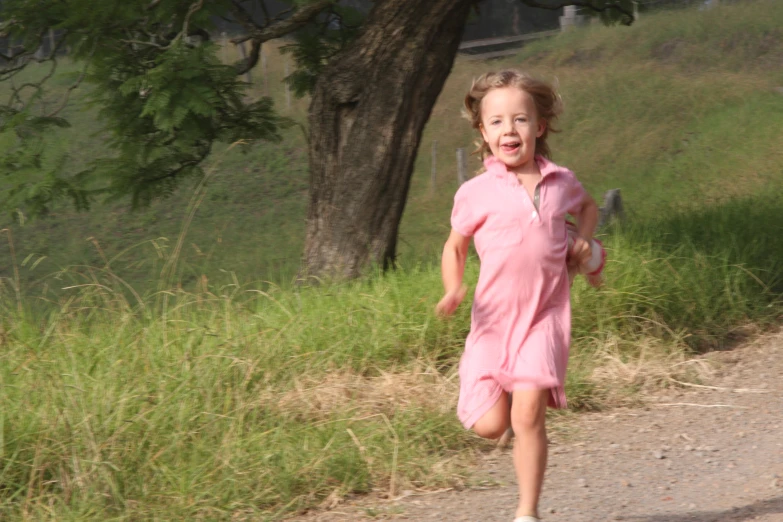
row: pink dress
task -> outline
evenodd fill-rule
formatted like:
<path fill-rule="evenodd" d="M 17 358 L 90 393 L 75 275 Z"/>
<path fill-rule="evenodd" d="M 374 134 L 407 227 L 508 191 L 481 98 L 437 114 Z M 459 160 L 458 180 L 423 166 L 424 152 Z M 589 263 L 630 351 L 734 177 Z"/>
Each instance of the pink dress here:
<path fill-rule="evenodd" d="M 451 226 L 465 237 L 473 237 L 481 265 L 471 315 L 471 328 L 460 363 L 460 392 L 457 416 L 468 429 L 490 409 L 504 392 L 522 389 L 551 389 L 549 407 L 566 407 L 564 384 L 569 351 L 571 320 L 569 279 L 565 260 L 567 251 L 566 214 L 578 215 L 586 192 L 571 171 L 558 166 L 542 157 L 535 156 L 542 175 L 538 211 L 524 188 L 500 160 L 490 156 L 484 161 L 487 171 L 463 184 L 455 194 Z"/>

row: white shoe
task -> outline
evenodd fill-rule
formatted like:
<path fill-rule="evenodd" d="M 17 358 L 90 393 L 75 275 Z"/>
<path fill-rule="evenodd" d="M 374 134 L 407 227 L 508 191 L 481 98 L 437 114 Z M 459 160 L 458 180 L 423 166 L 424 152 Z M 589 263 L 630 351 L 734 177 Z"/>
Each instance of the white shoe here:
<path fill-rule="evenodd" d="M 518 517 L 514 519 L 514 522 L 541 522 L 540 519 L 530 516 L 521 516 L 523 517 Z"/>

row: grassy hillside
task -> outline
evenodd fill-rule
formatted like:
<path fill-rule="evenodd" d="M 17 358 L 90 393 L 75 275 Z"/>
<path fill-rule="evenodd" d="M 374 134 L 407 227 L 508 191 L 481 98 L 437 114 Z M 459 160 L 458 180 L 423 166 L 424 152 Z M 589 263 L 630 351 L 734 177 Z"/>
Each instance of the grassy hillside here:
<path fill-rule="evenodd" d="M 783 158 L 779 144 L 783 141 L 783 66 L 782 8 L 773 2 L 739 4 L 713 11 L 663 13 L 645 17 L 632 27 L 592 27 L 527 46 L 518 56 L 485 64 L 459 62 L 439 100 L 422 145 L 411 202 L 402 226 L 403 245 L 413 250 L 442 241 L 448 221 L 432 216 L 447 216 L 454 185 L 454 148 L 470 146 L 474 136 L 459 113 L 460 102 L 472 78 L 489 68 L 515 67 L 531 71 L 559 84 L 566 108 L 561 124 L 562 132 L 553 138 L 554 160 L 572 168 L 597 199 L 609 188 L 622 188 L 624 200 L 637 219 L 652 217 L 673 208 L 688 208 L 724 201 L 735 196 L 759 194 L 783 184 Z M 443 176 L 438 198 L 426 195 L 430 161 L 428 153 L 432 140 L 438 140 L 444 164 L 438 167 Z"/>
<path fill-rule="evenodd" d="M 459 101 L 471 78 L 489 65 L 458 62 L 427 129 L 401 234 L 402 270 L 343 285 L 308 288 L 256 283 L 259 278 L 288 278 L 302 236 L 306 169 L 300 135 L 278 146 L 256 146 L 244 157 L 233 150 L 214 158 L 214 176 L 182 249 L 182 286 L 159 284 L 161 268 L 171 256 L 190 196 L 188 191 L 136 215 L 117 205 L 77 217 L 62 208 L 55 219 L 13 228 L 21 278 L 28 278 L 20 293 L 14 292 L 9 250 L 0 251 L 1 267 L 11 273 L 0 288 L 0 520 L 276 520 L 316 505 L 332 505 L 346 494 L 370 492 L 393 497 L 405 490 L 473 484 L 470 463 L 487 445 L 462 429 L 456 419 L 457 364 L 469 326 L 469 301 L 447 322 L 431 313 L 442 292 L 439 270 L 430 261 L 445 237 L 455 183 L 453 149 L 471 144 L 470 129 L 459 117 Z M 783 303 L 783 224 L 779 215 L 783 200 L 783 93 L 783 8 L 774 2 L 754 2 L 705 11 L 647 16 L 633 29 L 592 27 L 539 43 L 492 67 L 519 65 L 559 81 L 568 111 L 554 145 L 556 160 L 573 168 L 594 194 L 621 187 L 631 219 L 603 234 L 609 253 L 605 287 L 595 292 L 578 279 L 573 292 L 573 341 L 566 388 L 572 410 L 584 410 L 636 402 L 647 387 L 701 381 L 710 369 L 691 357 L 695 351 L 729 347 L 739 338 L 780 322 Z M 429 188 L 431 141 L 439 142 L 438 186 Z M 52 267 L 78 259 L 89 263 L 54 277 L 43 277 Z M 72 146 L 87 150 L 98 141 L 72 132 Z M 471 258 L 465 280 L 474 285 L 479 264 Z M 124 246 L 142 245 L 107 264 Z M 69 287 L 56 298 L 44 289 Z M 47 248 L 48 259 L 30 256 Z M 96 128 L 84 112 L 84 128 Z M 291 108 L 301 118 L 303 104 Z M 162 234 L 172 240 L 149 242 Z"/>
<path fill-rule="evenodd" d="M 773 1 L 726 6 L 718 10 L 668 13 L 646 16 L 632 27 L 591 27 L 527 46 L 518 56 L 488 63 L 458 60 L 426 129 L 400 234 L 401 261 L 404 265 L 431 259 L 446 235 L 451 198 L 456 186 L 456 147 L 472 148 L 473 134 L 460 115 L 460 102 L 472 78 L 488 69 L 509 66 L 527 69 L 559 83 L 566 106 L 561 133 L 554 138 L 555 160 L 572 168 L 597 199 L 607 188 L 621 188 L 630 211 L 638 218 L 653 216 L 670 208 L 718 202 L 736 195 L 752 195 L 783 183 L 780 147 L 783 118 L 781 57 L 783 10 Z M 293 274 L 302 246 L 307 184 L 306 148 L 300 130 L 293 129 L 282 144 L 254 144 L 245 151 L 216 152 L 211 160 L 215 172 L 205 199 L 195 217 L 183 255 L 185 284 L 205 274 L 209 280 L 222 280 L 224 271 L 234 271 L 241 281 L 270 279 L 284 283 Z M 153 246 L 134 246 L 162 236 L 172 242 L 179 232 L 193 186 L 185 186 L 175 197 L 134 214 L 125 203 L 97 207 L 89 214 L 77 215 L 64 205 L 50 219 L 12 228 L 19 258 L 47 256 L 32 272 L 21 270 L 28 281 L 67 265 L 100 263 L 101 255 L 86 238 L 95 238 L 109 257 L 132 247 L 113 267 L 136 286 L 156 277 Z M 65 115 L 73 119 L 74 127 L 62 135 L 74 159 L 69 168 L 77 168 L 84 156 L 104 154 L 94 111 L 87 108 L 83 97 L 75 96 Z M 267 86 L 282 112 L 306 123 L 306 100 L 295 100 L 288 110 L 282 85 L 283 59 L 271 46 Z M 437 188 L 429 190 L 431 150 L 435 139 L 438 143 Z M 58 78 L 59 95 L 72 79 L 73 71 Z M 261 71 L 256 70 L 254 96 L 262 93 Z M 3 263 L 0 269 L 8 276 L 9 265 Z"/>

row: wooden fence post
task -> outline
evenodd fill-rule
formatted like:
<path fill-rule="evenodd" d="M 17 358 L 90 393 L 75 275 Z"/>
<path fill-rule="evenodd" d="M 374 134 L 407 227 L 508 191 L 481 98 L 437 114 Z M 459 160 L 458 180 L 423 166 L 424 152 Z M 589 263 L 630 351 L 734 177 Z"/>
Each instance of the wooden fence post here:
<path fill-rule="evenodd" d="M 40 41 L 40 45 L 37 49 L 34 54 L 34 58 L 39 61 L 43 60 L 46 56 L 45 49 L 45 43 L 42 39 L 41 43 Z"/>
<path fill-rule="evenodd" d="M 622 220 L 625 216 L 621 193 L 620 189 L 611 189 L 604 194 L 604 206 L 599 208 L 599 222 L 598 227 L 600 228 L 608 224 L 612 219 L 616 218 Z"/>
<path fill-rule="evenodd" d="M 572 5 L 564 6 L 563 16 L 559 17 L 561 31 L 566 31 L 576 26 L 583 25 L 586 21 L 586 16 L 582 15 L 578 15 L 577 7 Z"/>
<path fill-rule="evenodd" d="M 458 148 L 456 152 L 457 160 L 457 172 L 458 184 L 460 185 L 467 181 L 467 171 L 466 160 L 466 153 L 464 148 Z"/>

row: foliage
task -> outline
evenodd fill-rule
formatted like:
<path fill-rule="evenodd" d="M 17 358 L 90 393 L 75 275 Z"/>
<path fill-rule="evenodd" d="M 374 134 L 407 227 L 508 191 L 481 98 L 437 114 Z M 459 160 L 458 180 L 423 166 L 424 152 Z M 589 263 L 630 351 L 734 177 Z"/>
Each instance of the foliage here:
<path fill-rule="evenodd" d="M 1 34 L 12 44 L 0 74 L 0 82 L 10 85 L 11 96 L 3 111 L 26 114 L 26 126 L 38 128 L 34 136 L 18 131 L 16 142 L 4 141 L 4 151 L 23 162 L 14 160 L 3 164 L 4 184 L 11 187 L 0 204 L 7 209 L 21 209 L 29 215 L 42 215 L 59 197 L 68 196 L 78 209 L 87 209 L 92 198 L 100 194 L 115 199 L 130 196 L 133 207 L 148 205 L 153 199 L 170 196 L 184 179 L 203 177 L 201 165 L 218 142 L 280 140 L 279 130 L 291 122 L 276 114 L 269 99 L 248 99 L 239 75 L 256 65 L 262 42 L 288 35 L 294 40 L 283 48 L 294 56 L 297 67 L 286 80 L 300 98 L 312 90 L 323 67 L 354 40 L 365 22 L 366 3 L 339 3 L 334 0 L 288 0 L 289 10 L 272 14 L 263 0 L 248 3 L 230 0 L 109 0 L 96 3 L 90 0 L 8 0 L 0 3 Z M 43 163 L 59 162 L 60 167 L 48 170 L 39 165 L 44 136 L 64 120 L 52 118 L 66 106 L 70 93 L 85 81 L 100 112 L 106 147 L 81 169 L 63 168 L 72 161 L 66 154 L 55 154 Z M 48 110 L 39 103 L 52 73 L 17 87 L 13 82 L 34 62 L 51 62 L 53 72 L 64 49 L 69 49 L 68 58 L 85 66 L 56 109 Z M 231 40 L 235 43 L 251 42 L 250 56 L 233 64 L 223 64 L 218 58 L 218 47 L 209 40 L 215 19 L 227 19 L 241 25 L 243 33 Z M 605 0 L 575 1 L 579 5 L 592 5 L 606 17 L 622 14 L 624 4 Z M 521 0 L 526 4 L 552 9 L 552 5 L 538 4 L 533 0 Z M 262 17 L 253 14 L 258 8 L 264 13 Z"/>
<path fill-rule="evenodd" d="M 519 0 L 524 4 L 531 7 L 550 10 L 559 10 L 566 6 L 574 6 L 582 9 L 582 14 L 594 16 L 598 16 L 603 23 L 607 25 L 621 24 L 626 25 L 630 25 L 634 23 L 634 0 L 569 0 L 565 2 L 555 4 L 547 2 L 542 2 L 538 0 Z"/>
<path fill-rule="evenodd" d="M 46 39 L 50 28 L 56 31 L 56 42 L 43 59 L 57 66 L 59 50 L 70 47 L 69 59 L 84 62 L 87 69 L 74 83 L 73 88 L 86 81 L 94 104 L 99 106 L 105 144 L 111 152 L 101 154 L 77 174 L 61 168 L 31 178 L 30 169 L 36 161 L 6 163 L 4 171 L 12 196 L 4 206 L 25 204 L 28 214 L 42 214 L 57 194 L 69 194 L 78 208 L 87 208 L 90 196 L 105 194 L 114 199 L 130 195 L 134 206 L 148 204 L 153 198 L 169 196 L 182 180 L 203 174 L 200 166 L 216 142 L 280 139 L 279 131 L 288 122 L 274 112 L 270 99 L 247 100 L 235 67 L 220 62 L 216 46 L 209 38 L 212 18 L 228 14 L 225 2 L 163 0 L 156 2 L 119 0 L 96 3 L 83 0 L 35 2 L 11 0 L 2 4 L 3 31 L 9 40 L 18 43 L 1 78 L 10 82 L 33 62 L 33 53 Z M 16 157 L 39 158 L 46 124 L 64 125 L 63 118 L 52 118 L 39 102 L 50 76 L 23 84 L 34 94 L 26 97 L 23 88 L 12 87 L 12 97 L 4 113 L 18 112 L 27 116 L 26 126 L 38 130 L 33 136 L 16 123 L 18 141 L 12 145 Z M 67 158 L 60 156 L 61 167 Z"/>
<path fill-rule="evenodd" d="M 257 139 L 279 139 L 277 131 L 283 121 L 273 113 L 271 101 L 267 98 L 252 102 L 244 102 L 241 86 L 232 68 L 217 61 L 214 43 L 208 42 L 191 46 L 181 39 L 173 41 L 162 53 L 150 45 L 145 54 L 126 46 L 120 46 L 118 52 L 96 57 L 88 80 L 95 85 L 93 97 L 102 109 L 100 114 L 110 132 L 109 145 L 118 152 L 116 157 L 98 163 L 111 180 L 106 190 L 115 198 L 131 194 L 134 206 L 149 203 L 154 197 L 170 195 L 182 178 L 202 174 L 200 167 L 203 160 L 210 154 L 213 143 Z"/>
<path fill-rule="evenodd" d="M 285 79 L 292 88 L 296 96 L 302 97 L 312 92 L 316 81 L 323 67 L 339 52 L 355 39 L 363 22 L 364 14 L 357 9 L 349 7 L 334 6 L 329 13 L 300 30 L 294 35 L 295 43 L 285 45 L 281 48 L 282 52 L 292 54 L 297 64 L 297 69 Z"/>
<path fill-rule="evenodd" d="M 65 179 L 59 175 L 68 157 L 61 141 L 51 139 L 47 132 L 52 128 L 69 128 L 67 120 L 52 116 L 32 116 L 29 110 L 16 110 L 8 106 L 0 108 L 0 168 L 5 174 L 5 178 L 0 186 L 0 203 L 14 214 L 16 221 L 24 222 L 25 216 L 21 210 L 22 205 L 26 207 L 28 213 L 35 215 L 45 214 L 53 201 L 69 196 L 77 209 L 87 209 L 89 203 L 86 193 L 80 186 L 78 176 L 70 179 Z"/>

